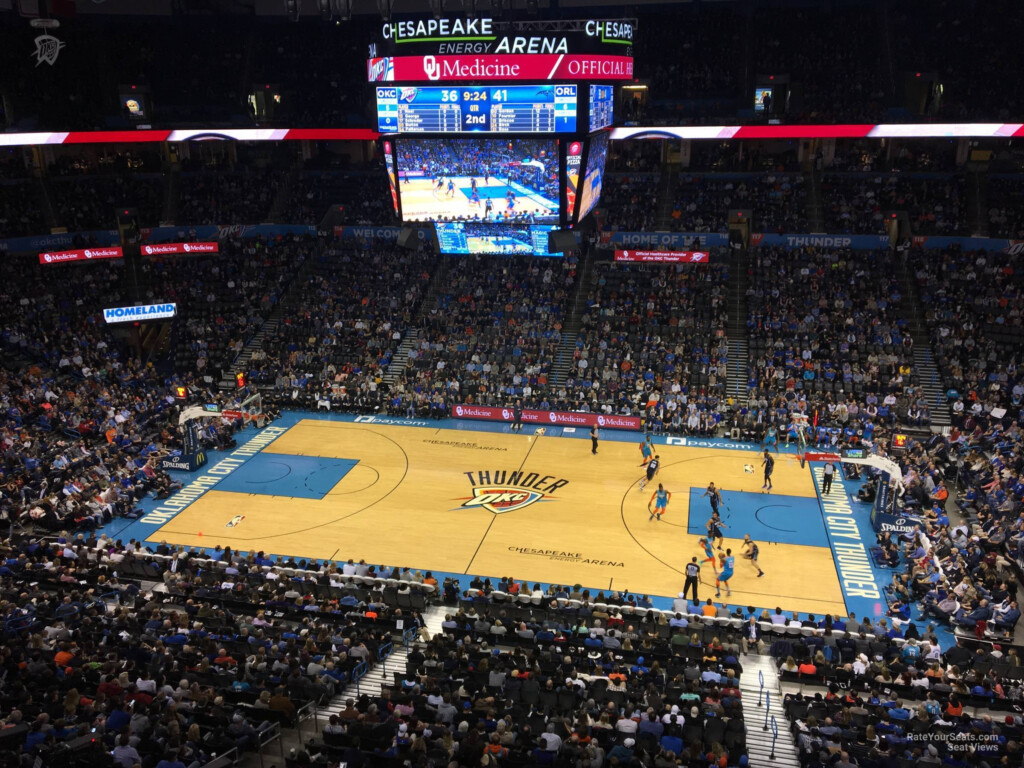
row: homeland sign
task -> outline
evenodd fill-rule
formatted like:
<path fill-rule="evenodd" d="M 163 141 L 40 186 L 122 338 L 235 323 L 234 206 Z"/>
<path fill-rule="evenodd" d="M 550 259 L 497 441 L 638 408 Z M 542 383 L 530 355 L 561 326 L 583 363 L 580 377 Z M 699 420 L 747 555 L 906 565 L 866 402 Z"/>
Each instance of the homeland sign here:
<path fill-rule="evenodd" d="M 175 303 L 157 304 L 103 309 L 104 322 L 112 323 L 173 318 L 177 312 Z"/>

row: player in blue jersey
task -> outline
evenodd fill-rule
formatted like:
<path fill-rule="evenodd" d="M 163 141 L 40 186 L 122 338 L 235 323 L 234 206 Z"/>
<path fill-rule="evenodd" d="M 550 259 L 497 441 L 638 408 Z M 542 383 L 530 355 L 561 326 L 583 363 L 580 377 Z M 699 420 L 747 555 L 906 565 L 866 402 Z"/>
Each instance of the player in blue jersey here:
<path fill-rule="evenodd" d="M 653 456 L 653 447 L 651 435 L 647 435 L 643 441 L 639 445 L 642 456 L 642 460 L 640 466 L 644 466 L 650 462 Z"/>
<path fill-rule="evenodd" d="M 454 197 L 455 193 L 455 187 L 453 179 L 449 179 L 448 182 L 446 194 L 447 197 Z"/>
<path fill-rule="evenodd" d="M 761 445 L 761 449 L 764 449 L 766 445 L 774 448 L 776 453 L 778 453 L 778 436 L 775 426 L 769 426 Z"/>
<path fill-rule="evenodd" d="M 666 512 L 668 503 L 671 497 L 671 493 L 664 489 L 663 485 L 659 484 L 658 489 L 652 496 L 648 505 L 648 509 L 650 514 L 649 521 L 656 517 L 659 521 L 662 515 Z M 654 506 L 653 512 L 651 509 L 652 503 Z"/>
<path fill-rule="evenodd" d="M 478 207 L 481 201 L 478 191 L 474 188 L 471 193 L 470 200 L 470 204 Z"/>
<path fill-rule="evenodd" d="M 710 562 L 713 569 L 717 575 L 716 559 L 714 549 L 710 542 L 705 538 L 701 537 L 699 540 L 699 545 L 703 548 L 705 557 L 700 563 Z"/>
<path fill-rule="evenodd" d="M 721 585 L 724 584 L 726 588 L 726 596 L 731 598 L 731 590 L 728 583 L 733 575 L 734 569 L 734 558 L 731 553 L 731 549 L 727 549 L 725 553 L 720 556 L 721 571 L 717 574 L 716 583 L 716 597 L 721 597 Z"/>

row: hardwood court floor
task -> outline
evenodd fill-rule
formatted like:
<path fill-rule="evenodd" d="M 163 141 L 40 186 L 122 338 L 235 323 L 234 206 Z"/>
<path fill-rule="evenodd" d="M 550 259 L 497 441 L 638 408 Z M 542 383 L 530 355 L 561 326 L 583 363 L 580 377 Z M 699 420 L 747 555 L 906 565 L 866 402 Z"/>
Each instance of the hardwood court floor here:
<path fill-rule="evenodd" d="M 359 560 L 452 574 L 506 575 L 533 582 L 579 584 L 591 589 L 622 589 L 670 597 L 682 590 L 684 565 L 698 552 L 697 540 L 710 510 L 701 494 L 711 479 L 723 490 L 727 543 L 737 556 L 730 603 L 817 613 L 847 613 L 810 474 L 790 456 L 777 457 L 772 495 L 761 494 L 760 456 L 755 452 L 681 446 L 658 446 L 663 468 L 657 478 L 673 495 L 664 520 L 651 522 L 646 507 L 654 488 L 638 491 L 640 453 L 635 442 L 602 441 L 597 455 L 590 454 L 590 440 L 311 420 L 303 420 L 150 536 L 148 541 L 207 547 L 226 544 L 237 550 L 306 557 Z M 760 544 L 763 578 L 739 554 L 739 540 L 748 531 Z M 704 566 L 700 599 L 714 596 L 714 575 Z"/>

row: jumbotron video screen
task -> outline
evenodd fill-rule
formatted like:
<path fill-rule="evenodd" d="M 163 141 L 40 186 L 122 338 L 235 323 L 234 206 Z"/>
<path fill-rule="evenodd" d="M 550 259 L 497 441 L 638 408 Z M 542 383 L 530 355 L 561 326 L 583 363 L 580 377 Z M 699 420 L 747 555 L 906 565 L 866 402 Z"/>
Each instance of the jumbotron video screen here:
<path fill-rule="evenodd" d="M 457 137 L 425 138 L 399 138 L 395 139 L 397 166 L 403 220 L 407 222 L 434 221 L 558 223 L 560 206 L 558 145 L 554 139 L 510 139 Z"/>

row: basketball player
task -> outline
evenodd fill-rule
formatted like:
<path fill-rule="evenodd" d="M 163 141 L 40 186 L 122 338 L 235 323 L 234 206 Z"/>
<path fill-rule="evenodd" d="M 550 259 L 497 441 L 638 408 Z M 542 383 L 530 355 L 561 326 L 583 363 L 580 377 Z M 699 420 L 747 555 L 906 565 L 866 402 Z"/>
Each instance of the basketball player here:
<path fill-rule="evenodd" d="M 470 204 L 474 206 L 478 207 L 481 201 L 479 194 L 476 189 L 473 189 L 471 193 L 470 200 Z"/>
<path fill-rule="evenodd" d="M 724 554 L 720 555 L 721 567 L 721 572 L 717 574 L 716 585 L 716 597 L 721 597 L 720 587 L 724 583 L 726 587 L 726 596 L 731 598 L 731 590 L 728 583 L 733 575 L 734 567 L 734 558 L 731 553 L 731 549 L 728 549 Z"/>
<path fill-rule="evenodd" d="M 477 192 L 477 182 L 475 178 L 471 176 L 470 180 L 471 190 L 473 193 Z"/>
<path fill-rule="evenodd" d="M 506 195 L 507 203 L 507 212 L 510 217 L 514 212 L 516 199 L 515 194 L 511 189 Z"/>
<path fill-rule="evenodd" d="M 454 197 L 455 193 L 455 187 L 453 179 L 449 179 L 448 182 L 446 196 L 452 198 Z"/>
<path fill-rule="evenodd" d="M 717 511 L 715 511 L 707 522 L 706 527 L 709 541 L 716 543 L 718 551 L 721 551 L 724 543 L 724 537 L 721 528 L 728 528 L 720 519 Z"/>
<path fill-rule="evenodd" d="M 648 434 L 645 439 L 639 445 L 642 456 L 642 461 L 639 466 L 645 466 L 651 459 L 653 455 L 653 450 L 652 437 Z"/>
<path fill-rule="evenodd" d="M 599 432 L 598 428 L 595 424 L 590 431 L 590 437 L 592 441 L 592 454 L 596 455 L 598 447 Z"/>
<path fill-rule="evenodd" d="M 444 179 L 443 177 L 439 177 L 437 181 L 436 191 L 440 191 L 443 190 L 444 186 Z"/>
<path fill-rule="evenodd" d="M 656 517 L 660 521 L 662 514 L 666 512 L 668 503 L 671 497 L 671 493 L 664 489 L 663 485 L 659 483 L 657 491 L 652 496 L 648 505 L 648 509 L 650 514 L 649 521 Z M 655 510 L 651 511 L 652 502 Z"/>
<path fill-rule="evenodd" d="M 714 550 L 710 542 L 706 538 L 702 537 L 699 540 L 699 545 L 704 549 L 705 557 L 700 563 L 710 562 L 717 576 L 716 560 Z"/>
<path fill-rule="evenodd" d="M 703 497 L 709 497 L 713 515 L 716 516 L 719 514 L 719 508 L 722 498 L 719 490 L 715 486 L 714 482 L 710 482 L 708 487 Z"/>
<path fill-rule="evenodd" d="M 765 573 L 760 569 L 758 561 L 759 549 L 757 543 L 753 541 L 749 533 L 744 535 L 744 539 L 742 543 L 743 549 L 743 557 L 751 561 L 758 573 L 758 577 L 762 577 Z"/>
<path fill-rule="evenodd" d="M 771 457 L 768 448 L 764 450 L 762 465 L 764 469 L 764 483 L 762 487 L 763 492 L 769 493 L 773 487 L 771 477 L 774 467 L 775 459 Z"/>
<path fill-rule="evenodd" d="M 656 454 L 653 459 L 647 464 L 646 478 L 642 478 L 640 482 L 639 488 L 641 491 L 645 487 L 646 483 L 652 481 L 656 474 L 658 473 L 660 465 L 660 457 Z"/>
<path fill-rule="evenodd" d="M 490 197 L 485 200 L 484 207 L 484 219 L 489 220 L 493 211 L 493 203 Z"/>
<path fill-rule="evenodd" d="M 761 445 L 762 450 L 767 445 L 774 448 L 776 453 L 779 453 L 778 446 L 778 436 L 775 426 L 769 426 Z"/>

